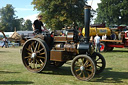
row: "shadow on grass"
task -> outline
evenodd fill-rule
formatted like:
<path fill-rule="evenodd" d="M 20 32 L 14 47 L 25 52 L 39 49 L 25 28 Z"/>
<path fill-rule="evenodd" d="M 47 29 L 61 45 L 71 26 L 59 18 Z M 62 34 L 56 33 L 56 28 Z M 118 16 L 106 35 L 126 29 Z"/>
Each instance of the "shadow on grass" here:
<path fill-rule="evenodd" d="M 107 51 L 110 52 L 128 52 L 128 50 L 114 50 L 112 51 Z"/>
<path fill-rule="evenodd" d="M 9 51 L 0 51 L 0 53 L 9 53 Z"/>
<path fill-rule="evenodd" d="M 103 73 L 99 74 L 100 75 L 95 75 L 95 77 L 90 81 L 92 82 L 96 82 L 111 83 L 123 83 L 124 78 L 125 79 L 128 79 L 128 72 L 120 72 L 112 71 L 112 68 L 106 68 Z M 70 70 L 70 67 L 66 67 L 62 66 L 64 67 L 58 68 L 56 69 L 52 67 L 52 68 L 47 69 L 47 70 L 42 72 L 41 74 L 45 74 L 56 75 L 67 75 L 72 76 L 72 74 Z"/>
<path fill-rule="evenodd" d="M 51 66 L 52 67 L 46 68 L 46 70 L 42 72 L 41 73 L 41 74 L 45 74 L 56 75 L 72 75 L 71 70 L 70 72 L 70 67 L 67 67 L 63 66 L 59 68 L 55 68 Z"/>
<path fill-rule="evenodd" d="M 0 84 L 12 84 L 10 85 L 15 84 L 25 84 L 23 85 L 30 84 L 34 84 L 34 82 L 28 81 L 0 81 Z"/>
<path fill-rule="evenodd" d="M 7 74 L 12 73 L 19 73 L 21 72 L 16 72 L 4 71 L 0 71 L 0 74 L 5 74 L 9 73 Z"/>
<path fill-rule="evenodd" d="M 94 76 L 96 77 L 90 82 L 97 82 L 110 83 L 123 83 L 123 81 L 121 80 L 128 79 L 128 72 L 118 72 L 112 71 L 111 72 L 112 68 L 106 68 L 102 74 L 98 75 Z"/>

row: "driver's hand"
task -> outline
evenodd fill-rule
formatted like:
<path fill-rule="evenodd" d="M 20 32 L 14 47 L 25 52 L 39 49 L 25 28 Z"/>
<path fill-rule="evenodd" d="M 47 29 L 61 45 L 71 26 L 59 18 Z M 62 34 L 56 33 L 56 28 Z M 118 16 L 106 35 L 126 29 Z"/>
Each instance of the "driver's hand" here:
<path fill-rule="evenodd" d="M 47 31 L 49 30 L 45 29 L 46 32 L 49 32 Z"/>

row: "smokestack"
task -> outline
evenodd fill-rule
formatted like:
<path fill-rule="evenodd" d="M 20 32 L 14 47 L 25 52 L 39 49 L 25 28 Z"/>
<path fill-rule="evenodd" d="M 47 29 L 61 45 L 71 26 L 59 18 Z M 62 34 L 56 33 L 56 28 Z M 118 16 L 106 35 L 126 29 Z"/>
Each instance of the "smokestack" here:
<path fill-rule="evenodd" d="M 91 6 L 87 6 L 87 4 L 84 8 L 84 19 L 85 31 L 85 43 L 89 43 L 89 32 L 90 20 L 90 12 Z"/>

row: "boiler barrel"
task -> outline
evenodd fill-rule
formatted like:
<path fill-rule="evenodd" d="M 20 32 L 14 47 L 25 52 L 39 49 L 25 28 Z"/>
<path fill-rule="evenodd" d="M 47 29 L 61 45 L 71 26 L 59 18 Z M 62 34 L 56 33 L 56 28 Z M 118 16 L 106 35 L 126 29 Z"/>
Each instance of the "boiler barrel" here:
<path fill-rule="evenodd" d="M 90 31 L 89 29 L 90 33 L 89 31 L 89 36 L 96 36 L 97 33 L 100 37 L 101 36 L 107 34 L 105 35 L 110 36 L 111 35 L 111 31 L 110 28 L 107 27 L 103 28 L 90 27 Z M 82 33 L 83 36 L 85 36 L 85 28 L 83 28 Z"/>

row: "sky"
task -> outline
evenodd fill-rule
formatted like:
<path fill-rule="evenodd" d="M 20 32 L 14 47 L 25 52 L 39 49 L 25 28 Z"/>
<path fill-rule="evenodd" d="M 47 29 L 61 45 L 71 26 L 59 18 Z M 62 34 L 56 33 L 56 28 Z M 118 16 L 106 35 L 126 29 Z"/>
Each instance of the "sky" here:
<path fill-rule="evenodd" d="M 24 18 L 26 21 L 26 19 L 30 19 L 32 22 L 35 18 L 36 20 L 36 17 L 40 12 L 36 10 L 34 10 L 34 6 L 30 4 L 32 3 L 31 2 L 34 0 L 0 0 L 0 8 L 4 7 L 8 4 L 11 4 L 15 9 L 14 8 L 15 12 L 16 10 L 15 15 L 19 17 L 17 18 Z"/>
<path fill-rule="evenodd" d="M 17 18 L 23 18 L 26 19 L 24 20 L 29 19 L 33 22 L 36 18 L 36 17 L 40 12 L 35 9 L 34 11 L 34 7 L 35 6 L 31 5 L 31 2 L 34 0 L 0 0 L 0 8 L 4 7 L 8 4 L 11 4 L 15 9 L 14 8 L 15 12 L 16 10 L 15 15 L 19 17 Z M 95 9 L 98 7 L 97 4 L 98 3 L 100 3 L 100 0 L 88 0 L 88 4 L 91 5 L 92 2 L 92 8 Z"/>

